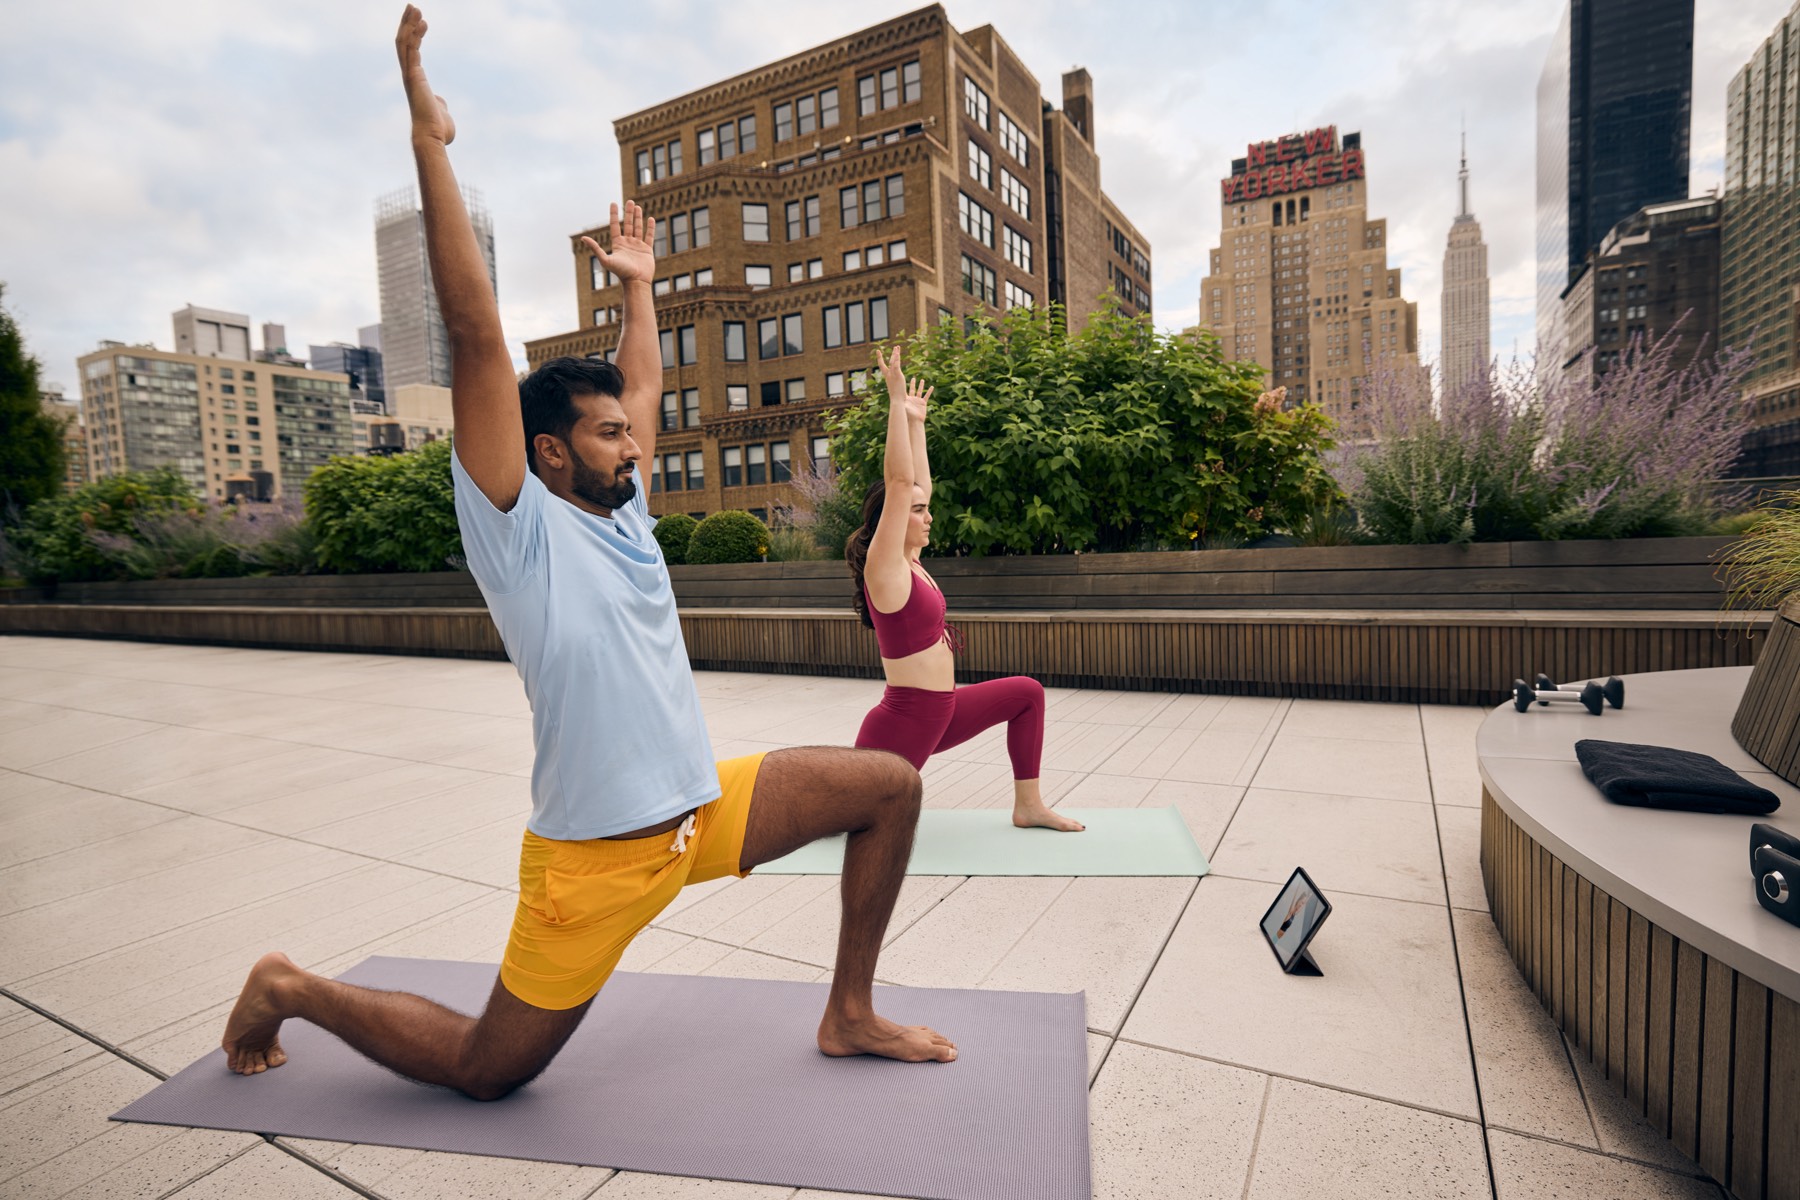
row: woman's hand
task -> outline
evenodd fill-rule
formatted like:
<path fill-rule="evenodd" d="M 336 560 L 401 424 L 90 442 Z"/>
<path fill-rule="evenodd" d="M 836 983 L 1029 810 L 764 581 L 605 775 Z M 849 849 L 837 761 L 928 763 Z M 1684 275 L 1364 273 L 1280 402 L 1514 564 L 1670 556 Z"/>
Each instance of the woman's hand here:
<path fill-rule="evenodd" d="M 907 383 L 903 399 L 908 421 L 922 425 L 926 420 L 928 405 L 934 389 L 923 384 L 921 380 L 913 379 Z"/>

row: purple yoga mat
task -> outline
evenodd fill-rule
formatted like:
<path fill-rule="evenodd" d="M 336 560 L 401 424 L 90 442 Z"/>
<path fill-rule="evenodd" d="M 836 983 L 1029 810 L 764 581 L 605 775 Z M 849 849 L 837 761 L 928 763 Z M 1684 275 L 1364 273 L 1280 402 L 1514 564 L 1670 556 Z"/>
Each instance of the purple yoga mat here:
<path fill-rule="evenodd" d="M 619 972 L 612 977 L 561 1054 L 536 1081 L 503 1101 L 485 1104 L 402 1080 L 306 1021 L 288 1021 L 281 1036 L 290 1061 L 279 1069 L 250 1077 L 233 1075 L 216 1050 L 117 1113 L 114 1119 L 570 1163 L 648 1172 L 934 1200 L 1089 1200 L 1090 1190 L 1084 995 L 877 987 L 877 1010 L 900 1023 L 930 1025 L 957 1041 L 960 1058 L 953 1064 L 904 1064 L 871 1058 L 831 1059 L 817 1052 L 814 1038 L 828 989 L 824 984 Z M 469 1014 L 481 1010 L 497 973 L 494 965 L 374 956 L 339 977 L 358 986 L 416 992 Z"/>

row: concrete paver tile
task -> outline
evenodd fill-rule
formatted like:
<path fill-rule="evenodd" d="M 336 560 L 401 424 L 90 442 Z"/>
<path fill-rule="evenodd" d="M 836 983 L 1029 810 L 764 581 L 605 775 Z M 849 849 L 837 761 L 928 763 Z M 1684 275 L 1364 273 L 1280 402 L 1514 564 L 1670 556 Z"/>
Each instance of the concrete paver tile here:
<path fill-rule="evenodd" d="M 1230 696 L 1208 725 L 1210 729 L 1243 731 L 1259 733 L 1271 732 L 1279 727 L 1293 703 L 1290 699 L 1252 696 Z"/>
<path fill-rule="evenodd" d="M 294 747 L 279 741 L 226 734 L 180 726 L 161 726 L 128 738 L 37 764 L 34 770 L 38 774 L 111 794 L 141 798 L 153 788 L 197 776 L 217 768 L 235 766 L 254 772 L 253 764 L 274 759 Z M 240 795 L 238 791 L 221 787 L 218 794 L 227 799 Z"/>
<path fill-rule="evenodd" d="M 64 709 L 62 716 L 55 721 L 13 729 L 0 729 L 0 766 L 21 770 L 37 768 L 72 755 L 96 753 L 102 749 L 167 727 L 147 721 Z M 37 769 L 35 773 L 70 782 L 79 782 L 58 771 Z"/>
<path fill-rule="evenodd" d="M 842 1200 L 847 1194 L 838 1192 L 795 1192 L 787 1187 L 660 1175 L 637 1172 L 620 1172 L 596 1193 L 596 1200 L 727 1200 L 797 1200 L 804 1196 L 816 1196 L 823 1200 Z"/>
<path fill-rule="evenodd" d="M 745 942 L 835 883 L 836 877 L 756 875 L 752 874 L 679 909 L 665 910 L 654 923 L 663 928 L 692 935 L 710 937 L 730 921 Z M 777 899 L 783 892 L 793 890 L 784 902 Z M 763 910 L 756 915 L 739 920 L 756 908 Z"/>
<path fill-rule="evenodd" d="M 1143 723 L 1148 727 L 1198 730 L 1207 727 L 1225 708 L 1230 698 L 1225 696 L 1184 693 L 1174 696 L 1171 702 Z"/>
<path fill-rule="evenodd" d="M 1077 776 L 1051 807 L 1088 808 L 1127 808 L 1140 806 L 1158 781 L 1152 778 L 1094 772 Z"/>
<path fill-rule="evenodd" d="M 54 905 L 86 893 L 164 872 L 181 865 L 202 863 L 219 856 L 242 853 L 246 843 L 261 840 L 257 833 L 203 818 L 188 816 L 124 798 L 104 797 L 106 803 L 84 804 L 83 825 L 87 816 L 117 817 L 121 825 L 114 831 L 96 834 L 91 843 L 0 870 L 0 914 L 9 914 L 45 905 Z M 151 813 L 163 818 L 157 822 L 145 822 L 141 819 Z"/>
<path fill-rule="evenodd" d="M 1440 804 L 1436 806 L 1438 832 L 1449 899 L 1452 907 L 1488 913 L 1489 909 L 1480 866 L 1480 810 Z"/>
<path fill-rule="evenodd" d="M 1054 877 L 974 877 L 966 880 L 886 948 L 877 966 L 881 980 L 917 987 L 970 988 L 979 985 L 1070 885 L 1071 879 Z M 1067 986 L 1051 990 L 1073 990 Z"/>
<path fill-rule="evenodd" d="M 333 790 L 369 772 L 371 761 L 386 767 L 392 762 L 344 751 L 270 741 L 263 744 L 267 755 L 243 762 L 218 763 L 177 780 L 136 789 L 131 793 L 140 799 L 198 814 L 220 815 L 237 822 L 238 809 L 301 793 Z"/>
<path fill-rule="evenodd" d="M 1598 1148 L 1588 1111 L 1559 1033 L 1518 972 L 1488 915 L 1464 910 L 1453 913 L 1474 1055 L 1488 1124 L 1590 1148 Z"/>
<path fill-rule="evenodd" d="M 1312 946 L 1324 977 L 1299 977 L 1282 974 L 1257 926 L 1280 886 L 1218 877 L 1204 878 L 1122 1030 L 1124 1038 L 1473 1119 L 1478 1113 L 1460 988 L 1446 908 L 1350 894 L 1330 895 L 1334 910 Z"/>
<path fill-rule="evenodd" d="M 1076 878 L 1047 908 L 1041 918 L 1023 935 L 982 982 L 983 988 L 1051 992 L 1085 991 L 1088 1028 L 1115 1034 L 1196 885 L 1193 878 Z"/>
<path fill-rule="evenodd" d="M 1089 1064 L 1088 1078 L 1089 1086 L 1091 1087 L 1114 1041 L 1111 1037 L 1091 1031 L 1087 1031 L 1088 1060 Z"/>
<path fill-rule="evenodd" d="M 1292 700 L 1280 730 L 1285 734 L 1329 737 L 1420 745 L 1424 737 L 1416 705 L 1408 704 L 1306 699 Z"/>
<path fill-rule="evenodd" d="M 529 809 L 417 848 L 395 853 L 394 861 L 442 875 L 476 882 L 498 888 L 516 890 L 519 878 L 520 846 Z"/>
<path fill-rule="evenodd" d="M 804 963 L 743 949 L 735 949 L 716 960 L 699 973 L 708 976 L 748 979 L 763 979 L 808 982 L 819 980 L 827 971 L 814 963 Z"/>
<path fill-rule="evenodd" d="M 1296 863 L 1303 865 L 1325 892 L 1346 891 L 1440 905 L 1445 896 L 1434 812 L 1429 806 L 1402 801 L 1290 792 L 1250 787 L 1211 860 L 1215 874 L 1280 883 L 1288 878 Z"/>
<path fill-rule="evenodd" d="M 1482 1128 L 1478 1123 L 1286 1079 L 1272 1079 L 1246 1200 L 1275 1200 L 1303 1196 L 1330 1196 L 1337 1200 L 1386 1200 L 1397 1195 L 1423 1200 L 1482 1200 L 1491 1197 Z"/>
<path fill-rule="evenodd" d="M 453 788 L 308 829 L 301 836 L 305 841 L 360 853 L 372 852 L 392 859 L 457 836 L 510 819 L 516 830 L 511 838 L 501 840 L 501 845 L 510 845 L 513 868 L 511 879 L 516 884 L 519 847 L 532 807 L 529 780 L 501 774 L 486 774 Z"/>
<path fill-rule="evenodd" d="M 1252 781 L 1257 787 L 1324 794 L 1343 794 L 1429 803 L 1431 796 L 1423 746 L 1293 734 L 1283 731 L 1274 739 Z"/>
<path fill-rule="evenodd" d="M 1261 1074 L 1122 1042 L 1114 1046 L 1090 1092 L 1090 1112 L 1093 1194 L 1096 1200 L 1143 1200 L 1179 1196 L 1187 1200 L 1241 1200 L 1268 1082 Z"/>
<path fill-rule="evenodd" d="M 255 1197 L 259 1200 L 349 1200 L 359 1194 L 314 1167 L 272 1146 L 264 1144 L 256 1146 L 195 1180 L 171 1195 L 182 1200 L 242 1200 L 246 1197 Z"/>
<path fill-rule="evenodd" d="M 100 1047 L 39 1014 L 0 996 L 0 1105 L 5 1105 L 7 1094 L 105 1053 Z"/>
<path fill-rule="evenodd" d="M 229 810 L 225 815 L 233 823 L 292 836 L 341 821 L 365 817 L 385 809 L 485 781 L 487 773 L 429 763 L 413 763 L 380 756 L 358 754 L 352 759 L 360 767 L 353 775 L 329 784 L 313 786 L 287 795 L 255 800 Z"/>
<path fill-rule="evenodd" d="M 17 866 L 122 836 L 143 836 L 138 832 L 175 819 L 180 815 L 165 808 L 45 779 L 31 791 L 31 799 L 16 798 L 9 790 L 14 781 L 31 777 L 14 775 L 0 780 L 0 795 L 7 796 L 0 810 L 0 873 Z M 11 908 L 0 898 L 0 912 Z"/>
<path fill-rule="evenodd" d="M 1157 782 L 1146 796 L 1140 807 L 1176 807 L 1180 812 L 1198 846 L 1210 857 L 1217 849 L 1247 789 L 1243 785 L 1203 783 L 1166 779 Z"/>
<path fill-rule="evenodd" d="M 1491 1129 L 1488 1135 L 1498 1200 L 1723 1200 L 1723 1192 L 1709 1180 L 1674 1174 L 1590 1151 Z"/>
<path fill-rule="evenodd" d="M 815 895 L 808 903 L 744 943 L 747 948 L 776 956 L 827 967 L 834 965 L 842 910 L 841 888 L 835 876 L 831 886 Z M 890 945 L 964 882 L 961 877 L 906 876 L 883 938 L 883 945 Z"/>

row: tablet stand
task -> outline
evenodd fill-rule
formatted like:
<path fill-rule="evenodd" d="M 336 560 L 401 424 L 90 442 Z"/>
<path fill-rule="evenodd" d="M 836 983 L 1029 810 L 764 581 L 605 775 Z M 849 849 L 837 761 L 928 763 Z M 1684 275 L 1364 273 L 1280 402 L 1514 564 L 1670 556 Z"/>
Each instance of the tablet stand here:
<path fill-rule="evenodd" d="M 1286 969 L 1287 974 L 1300 976 L 1322 976 L 1322 971 L 1310 955 L 1310 948 L 1301 951 L 1291 962 Z"/>

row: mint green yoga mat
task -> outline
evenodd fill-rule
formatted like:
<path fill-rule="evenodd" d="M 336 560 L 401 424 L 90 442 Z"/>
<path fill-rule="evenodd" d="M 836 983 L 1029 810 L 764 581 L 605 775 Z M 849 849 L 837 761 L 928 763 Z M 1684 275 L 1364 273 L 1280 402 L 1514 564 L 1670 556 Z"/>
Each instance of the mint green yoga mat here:
<path fill-rule="evenodd" d="M 1013 827 L 1010 809 L 925 809 L 921 815 L 907 872 L 912 875 L 1009 876 L 1204 876 L 1210 865 L 1176 808 L 1057 809 L 1088 827 L 1079 834 Z M 819 841 L 755 869 L 758 874 L 840 874 L 845 840 L 840 836 Z"/>

